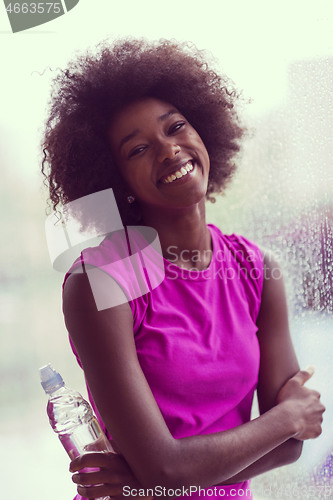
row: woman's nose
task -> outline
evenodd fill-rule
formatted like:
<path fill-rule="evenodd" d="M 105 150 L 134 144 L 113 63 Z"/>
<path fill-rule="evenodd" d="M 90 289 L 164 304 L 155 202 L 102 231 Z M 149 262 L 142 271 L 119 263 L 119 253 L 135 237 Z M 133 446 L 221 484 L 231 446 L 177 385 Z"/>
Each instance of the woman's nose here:
<path fill-rule="evenodd" d="M 166 141 L 162 143 L 161 143 L 158 154 L 158 161 L 162 163 L 166 160 L 173 160 L 176 156 L 181 150 L 180 146 L 172 142 Z"/>

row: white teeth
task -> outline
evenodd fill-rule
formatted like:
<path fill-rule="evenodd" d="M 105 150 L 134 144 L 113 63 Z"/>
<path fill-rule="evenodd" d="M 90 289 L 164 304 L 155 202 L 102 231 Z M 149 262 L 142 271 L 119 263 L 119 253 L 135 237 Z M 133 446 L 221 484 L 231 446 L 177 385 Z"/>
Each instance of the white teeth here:
<path fill-rule="evenodd" d="M 181 178 L 189 172 L 193 170 L 193 164 L 190 162 L 188 162 L 185 166 L 181 167 L 181 169 L 168 176 L 163 182 L 166 183 L 170 183 L 177 179 Z"/>

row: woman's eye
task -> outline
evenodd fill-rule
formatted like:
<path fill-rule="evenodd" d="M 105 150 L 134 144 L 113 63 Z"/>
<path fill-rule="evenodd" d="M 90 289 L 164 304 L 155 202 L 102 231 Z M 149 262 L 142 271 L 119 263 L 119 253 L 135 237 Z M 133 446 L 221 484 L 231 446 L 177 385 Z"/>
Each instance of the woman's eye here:
<path fill-rule="evenodd" d="M 185 123 L 186 122 L 182 121 L 174 124 L 169 128 L 168 133 L 171 134 L 176 132 L 185 126 Z"/>
<path fill-rule="evenodd" d="M 140 146 L 135 148 L 129 153 L 128 158 L 130 158 L 140 153 L 146 149 L 146 146 Z"/>

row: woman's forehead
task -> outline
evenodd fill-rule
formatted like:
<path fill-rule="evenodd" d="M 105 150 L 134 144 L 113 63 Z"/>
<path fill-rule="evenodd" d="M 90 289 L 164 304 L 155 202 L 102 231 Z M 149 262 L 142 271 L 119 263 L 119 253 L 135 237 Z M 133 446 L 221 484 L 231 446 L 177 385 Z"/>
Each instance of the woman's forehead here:
<path fill-rule="evenodd" d="M 138 115 L 146 115 L 154 117 L 163 119 L 164 115 L 165 114 L 171 111 L 178 112 L 177 108 L 171 103 L 158 99 L 154 97 L 144 97 L 128 104 L 118 111 L 113 118 L 111 122 L 118 121 L 128 120 L 134 118 Z"/>
<path fill-rule="evenodd" d="M 173 115 L 179 113 L 178 109 L 172 104 L 153 97 L 146 97 L 135 101 L 127 105 L 116 113 L 112 119 L 110 124 L 109 133 L 111 139 L 119 140 L 119 137 L 124 137 L 128 134 L 132 134 L 135 130 L 140 129 L 149 123 L 158 125 L 158 124 L 163 122 Z"/>

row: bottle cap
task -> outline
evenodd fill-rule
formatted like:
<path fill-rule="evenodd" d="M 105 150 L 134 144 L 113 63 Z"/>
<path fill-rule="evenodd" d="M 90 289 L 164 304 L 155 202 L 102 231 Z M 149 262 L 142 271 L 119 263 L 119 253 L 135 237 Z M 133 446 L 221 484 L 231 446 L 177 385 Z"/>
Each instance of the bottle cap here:
<path fill-rule="evenodd" d="M 51 364 L 47 364 L 49 365 L 44 366 L 39 369 L 40 374 L 41 384 L 45 392 L 48 394 L 53 392 L 59 388 L 65 385 L 63 380 L 61 376 L 57 371 L 52 368 Z"/>

